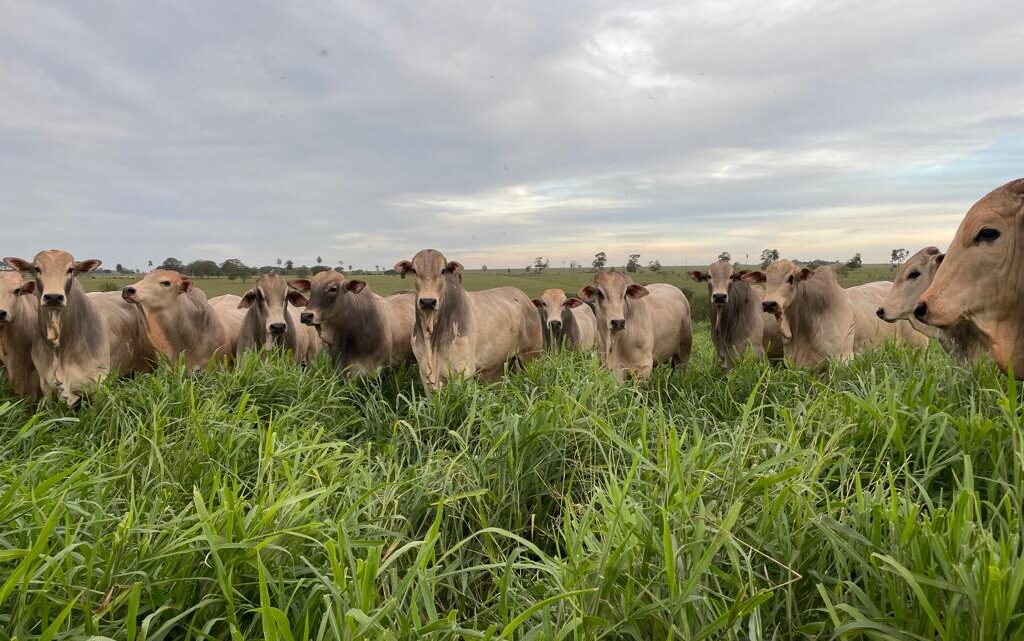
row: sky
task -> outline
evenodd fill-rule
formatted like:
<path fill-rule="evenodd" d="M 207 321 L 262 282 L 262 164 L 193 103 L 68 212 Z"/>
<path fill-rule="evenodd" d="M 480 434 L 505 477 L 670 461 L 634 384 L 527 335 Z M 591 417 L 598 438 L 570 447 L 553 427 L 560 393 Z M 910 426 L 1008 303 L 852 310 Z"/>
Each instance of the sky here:
<path fill-rule="evenodd" d="M 25 257 L 53 247 L 135 268 L 172 256 L 182 260 L 239 258 L 257 266 L 290 259 L 299 264 L 390 266 L 429 246 L 468 266 L 521 267 L 543 255 L 555 268 L 574 260 L 588 265 L 598 250 L 620 265 L 634 252 L 667 265 L 709 263 L 723 250 L 742 260 L 774 247 L 785 257 L 843 259 L 859 251 L 867 262 L 886 262 L 893 247 L 946 246 L 968 207 L 992 188 L 1024 175 L 1024 15 L 1017 0 L 725 0 L 612 2 L 567 0 L 381 0 L 56 1 L 7 0 L 0 5 L 0 253 Z"/>

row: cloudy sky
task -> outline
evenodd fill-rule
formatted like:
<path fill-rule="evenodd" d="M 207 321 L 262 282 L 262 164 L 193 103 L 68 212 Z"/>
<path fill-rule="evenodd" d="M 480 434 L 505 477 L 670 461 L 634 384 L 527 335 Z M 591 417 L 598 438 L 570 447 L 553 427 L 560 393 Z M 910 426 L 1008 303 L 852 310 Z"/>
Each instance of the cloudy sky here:
<path fill-rule="evenodd" d="M 8 0 L 0 4 L 0 255 L 29 255 L 51 246 L 140 268 L 149 260 L 240 257 L 248 263 L 269 264 L 277 258 L 361 266 L 390 265 L 429 245 L 470 266 L 522 266 L 541 254 L 555 266 L 605 250 L 615 264 L 634 251 L 667 264 L 708 262 L 723 249 L 740 258 L 776 246 L 784 256 L 844 258 L 859 250 L 868 261 L 885 261 L 892 247 L 945 246 L 968 205 L 995 186 L 1024 175 L 1024 17 L 1017 0 L 727 0 L 616 2 L 566 0 L 358 1 L 225 0 L 176 2 Z"/>

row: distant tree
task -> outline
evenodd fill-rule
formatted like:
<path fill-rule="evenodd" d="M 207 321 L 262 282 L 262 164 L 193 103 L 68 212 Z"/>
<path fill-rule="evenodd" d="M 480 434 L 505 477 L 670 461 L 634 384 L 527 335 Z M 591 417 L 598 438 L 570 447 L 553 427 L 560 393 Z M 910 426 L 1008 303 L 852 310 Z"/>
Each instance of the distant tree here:
<path fill-rule="evenodd" d="M 380 272 L 380 267 L 378 263 L 376 266 L 375 264 L 375 270 L 376 272 Z"/>
<path fill-rule="evenodd" d="M 640 253 L 635 253 L 629 255 L 625 268 L 626 272 L 634 273 L 639 271 Z"/>
<path fill-rule="evenodd" d="M 307 266 L 303 265 L 298 267 L 295 272 L 298 277 L 302 278 L 306 278 L 310 276 L 310 270 Z"/>
<path fill-rule="evenodd" d="M 576 271 L 576 270 L 579 266 L 579 264 L 575 259 L 571 259 L 569 263 L 569 267 L 571 271 Z"/>
<path fill-rule="evenodd" d="M 724 251 L 720 253 L 717 260 L 720 262 L 731 262 L 731 255 L 728 251 Z"/>
<path fill-rule="evenodd" d="M 649 262 L 648 267 L 651 272 L 657 272 L 661 271 L 662 267 L 661 263 L 657 260 L 653 260 Z"/>
<path fill-rule="evenodd" d="M 530 274 L 534 266 L 530 265 L 527 265 L 525 268 L 526 273 Z"/>
<path fill-rule="evenodd" d="M 488 270 L 488 266 L 485 264 L 481 266 L 481 271 L 485 272 Z"/>
<path fill-rule="evenodd" d="M 594 270 L 598 272 L 603 271 L 607 263 L 607 257 L 605 252 L 598 252 L 595 256 L 594 260 L 592 264 Z"/>
<path fill-rule="evenodd" d="M 330 268 L 326 267 L 322 265 L 316 265 L 310 269 L 310 274 L 315 275 L 322 272 L 330 271 Z"/>
<path fill-rule="evenodd" d="M 161 269 L 170 270 L 172 271 L 183 272 L 185 266 L 181 261 L 177 259 L 172 257 L 167 257 L 159 267 Z"/>
<path fill-rule="evenodd" d="M 148 266 L 149 270 L 152 270 L 154 265 L 152 260 L 149 260 L 148 262 Z"/>
<path fill-rule="evenodd" d="M 764 249 L 761 254 L 760 265 L 762 269 L 766 269 L 772 262 L 779 260 L 780 256 L 778 249 Z"/>
<path fill-rule="evenodd" d="M 334 272 L 335 271 L 339 273 L 343 273 L 343 266 L 339 265 L 338 267 L 334 268 Z"/>
<path fill-rule="evenodd" d="M 892 269 L 896 269 L 900 267 L 903 262 L 910 256 L 910 251 L 904 248 L 893 249 L 891 255 L 891 263 Z"/>
<path fill-rule="evenodd" d="M 119 274 L 125 273 L 127 271 L 123 266 L 121 263 L 117 263 L 115 267 L 115 272 Z"/>
<path fill-rule="evenodd" d="M 276 261 L 277 266 L 282 266 L 283 262 L 281 258 L 277 258 Z"/>
<path fill-rule="evenodd" d="M 240 259 L 227 259 L 221 265 L 220 270 L 221 274 L 231 280 L 243 279 L 250 275 L 254 270 L 245 265 Z"/>
<path fill-rule="evenodd" d="M 316 258 L 316 262 L 318 265 L 322 264 L 323 260 L 321 256 L 318 255 Z"/>
<path fill-rule="evenodd" d="M 350 263 L 348 266 L 348 270 L 351 271 L 353 270 L 353 267 Z"/>
<path fill-rule="evenodd" d="M 210 260 L 196 260 L 186 265 L 185 270 L 190 275 L 198 277 L 211 277 L 219 275 L 220 269 L 214 261 Z"/>
<path fill-rule="evenodd" d="M 542 257 L 536 257 L 533 266 L 536 273 L 539 274 L 543 272 L 548 266 L 548 261 Z"/>
<path fill-rule="evenodd" d="M 853 257 L 846 262 L 845 266 L 849 269 L 858 269 L 862 267 L 862 259 L 860 253 L 856 253 Z"/>
<path fill-rule="evenodd" d="M 294 264 L 293 260 L 289 259 L 284 262 L 285 263 L 284 267 L 286 272 L 290 273 L 292 272 L 294 268 Z"/>

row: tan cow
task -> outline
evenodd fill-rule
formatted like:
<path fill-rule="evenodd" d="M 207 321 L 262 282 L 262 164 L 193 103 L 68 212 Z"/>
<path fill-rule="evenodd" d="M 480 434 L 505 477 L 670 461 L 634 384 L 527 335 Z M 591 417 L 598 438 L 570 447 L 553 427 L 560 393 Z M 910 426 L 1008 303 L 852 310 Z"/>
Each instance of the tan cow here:
<path fill-rule="evenodd" d="M 343 376 L 359 376 L 375 374 L 382 369 L 413 361 L 412 336 L 415 315 L 413 294 L 408 292 L 385 297 L 377 296 L 363 280 L 348 280 L 341 274 L 332 270 L 318 273 L 311 280 L 299 279 L 289 282 L 292 287 L 308 295 L 308 302 L 301 316 L 301 322 L 311 330 L 319 333 L 339 374 Z"/>
<path fill-rule="evenodd" d="M 1024 177 L 1010 182 L 992 191 L 972 206 L 961 223 L 929 288 L 924 292 L 914 310 L 915 317 L 926 324 L 948 329 L 965 322 L 973 325 L 984 347 L 1003 371 L 1012 370 L 1015 377 L 1024 378 Z"/>
<path fill-rule="evenodd" d="M 545 347 L 549 349 L 567 348 L 589 350 L 594 348 L 596 343 L 597 327 L 596 317 L 591 305 L 586 303 L 575 297 L 568 297 L 563 289 L 547 289 L 541 296 L 532 301 L 537 308 L 544 337 Z"/>
<path fill-rule="evenodd" d="M 882 344 L 889 337 L 896 336 L 920 347 L 927 346 L 927 337 L 917 332 L 904 320 L 889 325 L 877 317 L 876 312 L 892 284 L 887 282 L 876 282 L 845 289 L 840 286 L 833 270 L 827 266 L 812 270 L 800 267 L 788 260 L 771 263 L 766 272 L 749 272 L 742 277 L 749 282 L 767 282 L 767 288 L 762 305 L 764 311 L 777 317 L 785 346 L 786 356 L 798 366 L 810 367 L 830 358 L 847 360 L 857 353 Z"/>
<path fill-rule="evenodd" d="M 592 284 L 582 287 L 578 297 L 595 303 L 598 340 L 603 365 L 622 381 L 629 375 L 642 380 L 649 378 L 654 365 L 665 361 L 687 367 L 692 346 L 692 327 L 689 304 L 684 294 L 676 287 L 666 284 L 637 285 L 621 272 L 601 272 L 596 275 Z"/>
<path fill-rule="evenodd" d="M 759 358 L 767 354 L 772 361 L 783 358 L 783 342 L 775 317 L 762 311 L 762 294 L 741 278 L 746 272 L 737 271 L 728 261 L 715 261 L 706 272 L 698 271 L 689 272 L 691 277 L 698 282 L 706 282 L 709 289 L 712 336 L 719 367 L 724 370 L 730 370 L 744 353 L 749 351 Z"/>
<path fill-rule="evenodd" d="M 33 344 L 38 334 L 38 301 L 34 295 L 35 281 L 23 281 L 21 273 L 14 271 L 0 272 L 0 361 L 4 365 L 10 385 L 15 394 L 35 400 L 40 397 L 41 392 L 38 374 L 32 360 L 32 352 Z"/>
<path fill-rule="evenodd" d="M 462 283 L 463 266 L 456 261 L 448 261 L 438 250 L 426 249 L 417 253 L 411 261 L 400 261 L 394 268 L 403 276 L 413 274 L 415 278 L 416 298 L 416 315 L 413 336 L 413 351 L 416 357 L 424 387 L 429 391 L 436 391 L 451 378 L 458 375 L 477 376 L 484 380 L 495 380 L 501 376 L 507 364 L 514 361 L 524 362 L 534 358 L 543 351 L 543 338 L 536 311 L 529 297 L 517 288 L 505 287 L 473 292 L 466 291 Z"/>
<path fill-rule="evenodd" d="M 239 309 L 247 310 L 243 320 L 236 350 L 236 358 L 240 359 L 245 351 L 250 350 L 266 353 L 279 348 L 290 352 L 296 364 L 307 364 L 313 362 L 320 349 L 321 341 L 314 328 L 301 324 L 297 308 L 304 307 L 307 302 L 305 295 L 290 287 L 285 279 L 274 273 L 260 275 L 252 288 L 245 293 L 238 305 Z"/>
<path fill-rule="evenodd" d="M 158 269 L 150 272 L 140 281 L 123 289 L 121 294 L 125 300 L 138 306 L 144 316 L 146 332 L 155 348 L 174 364 L 181 357 L 187 366 L 193 369 L 204 368 L 213 361 L 231 361 L 235 354 L 244 312 L 238 308 L 241 298 L 234 295 L 224 295 L 207 300 L 204 292 L 189 279 L 176 271 Z"/>
<path fill-rule="evenodd" d="M 93 390 L 109 372 L 128 373 L 147 370 L 152 367 L 154 351 L 143 330 L 142 317 L 136 310 L 109 294 L 86 294 L 77 276 L 94 270 L 102 263 L 98 259 L 77 261 L 68 253 L 58 249 L 39 252 L 31 262 L 18 258 L 6 258 L 5 262 L 21 271 L 32 273 L 35 277 L 35 291 L 39 304 L 37 312 L 37 337 L 32 346 L 32 359 L 40 379 L 41 390 L 44 395 L 56 392 L 70 407 L 78 407 L 83 395 Z"/>
<path fill-rule="evenodd" d="M 937 340 L 952 357 L 962 361 L 973 361 L 985 355 L 979 337 L 972 323 L 966 322 L 958 323 L 947 329 L 938 328 L 923 324 L 914 317 L 913 312 L 918 300 L 931 284 L 939 265 L 943 262 L 944 256 L 937 247 L 927 247 L 912 255 L 898 270 L 892 287 L 882 305 L 877 311 L 878 317 L 887 322 L 907 319 L 917 331 Z"/>

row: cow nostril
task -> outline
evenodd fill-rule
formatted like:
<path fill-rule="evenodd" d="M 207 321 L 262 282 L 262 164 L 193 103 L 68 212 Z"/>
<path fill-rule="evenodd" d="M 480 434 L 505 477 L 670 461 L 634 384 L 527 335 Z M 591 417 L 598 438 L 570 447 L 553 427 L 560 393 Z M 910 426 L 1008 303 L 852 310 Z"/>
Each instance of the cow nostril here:
<path fill-rule="evenodd" d="M 561 321 L 550 321 L 549 324 L 551 328 L 556 330 L 561 329 L 562 325 Z"/>
<path fill-rule="evenodd" d="M 431 310 L 436 309 L 437 305 L 437 300 L 434 298 L 420 298 L 419 303 L 420 307 L 425 310 Z"/>
<path fill-rule="evenodd" d="M 721 293 L 717 293 L 712 295 L 713 302 L 718 303 L 723 303 L 727 302 L 727 294 Z"/>
<path fill-rule="evenodd" d="M 876 311 L 876 315 L 881 319 L 885 319 L 885 312 L 884 308 L 879 307 Z"/>
<path fill-rule="evenodd" d="M 917 319 L 922 320 L 926 317 L 928 310 L 927 303 L 923 302 L 924 301 L 918 303 L 914 310 L 914 314 Z"/>
<path fill-rule="evenodd" d="M 309 312 L 304 312 L 300 314 L 300 322 L 306 325 L 313 325 L 314 323 L 313 313 Z"/>
<path fill-rule="evenodd" d="M 46 304 L 54 305 L 59 304 L 63 302 L 65 298 L 63 294 L 56 293 L 48 293 L 43 296 L 43 299 Z"/>
<path fill-rule="evenodd" d="M 774 313 L 778 308 L 778 303 L 774 301 L 764 301 L 762 304 L 762 308 L 764 312 L 769 313 Z"/>
<path fill-rule="evenodd" d="M 286 325 L 283 323 L 274 323 L 269 325 L 269 329 L 272 334 L 278 334 L 283 333 L 286 329 Z"/>
<path fill-rule="evenodd" d="M 6 320 L 8 316 L 8 312 L 5 310 L 0 310 L 0 321 L 2 321 Z"/>
<path fill-rule="evenodd" d="M 625 325 L 625 319 L 617 319 L 615 320 L 611 320 L 610 323 L 611 329 L 616 330 L 620 330 L 624 329 Z"/>

